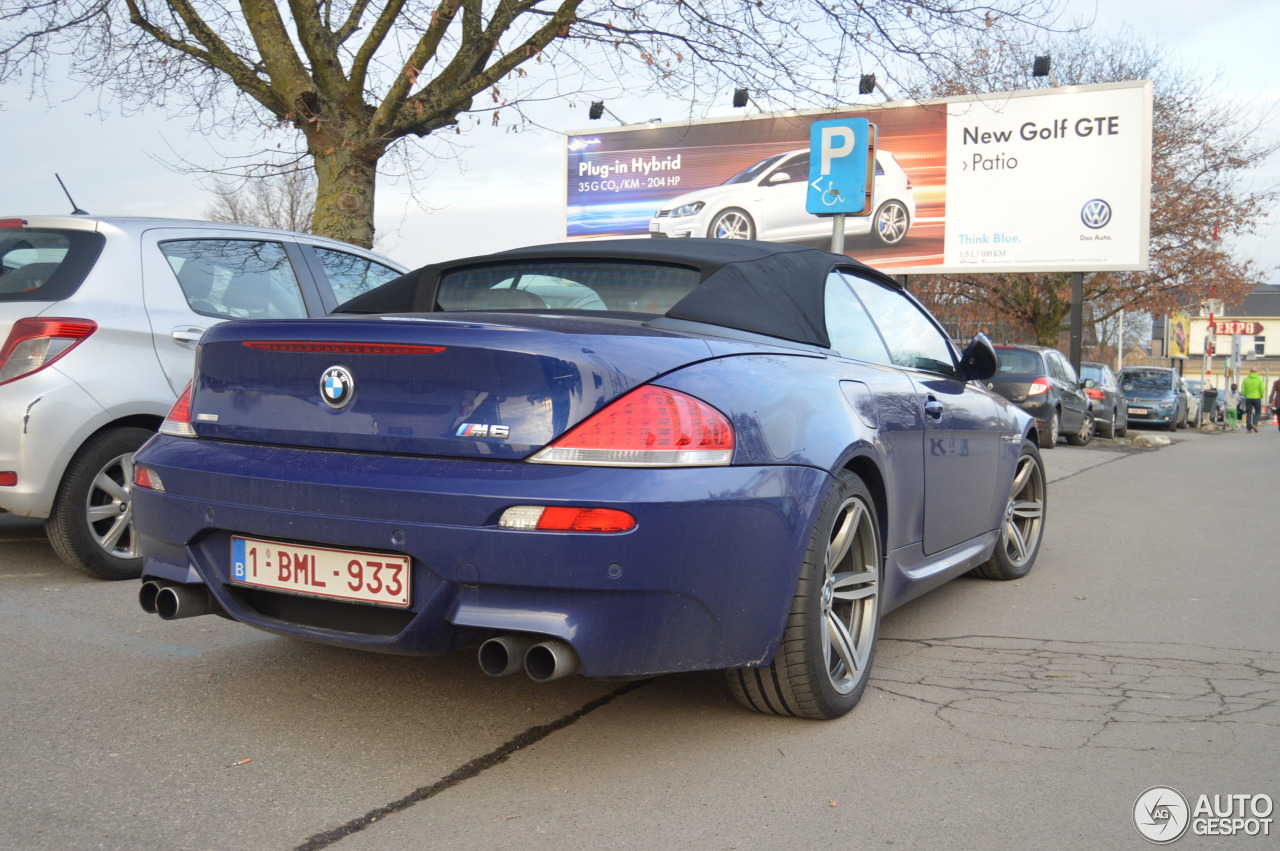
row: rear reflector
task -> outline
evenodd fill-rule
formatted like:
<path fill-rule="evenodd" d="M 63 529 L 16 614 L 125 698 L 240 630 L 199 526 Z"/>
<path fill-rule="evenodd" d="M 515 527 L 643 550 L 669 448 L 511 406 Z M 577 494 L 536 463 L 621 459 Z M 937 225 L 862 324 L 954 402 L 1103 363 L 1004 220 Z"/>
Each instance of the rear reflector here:
<path fill-rule="evenodd" d="M 558 531 L 607 533 L 628 531 L 636 525 L 635 518 L 628 513 L 617 509 L 576 507 L 515 506 L 504 511 L 499 521 L 499 528 L 532 531 Z"/>
<path fill-rule="evenodd" d="M 381 354 L 400 355 L 433 354 L 445 351 L 445 347 L 424 345 L 360 343 L 305 341 L 244 341 L 243 345 L 253 349 L 280 352 L 338 354 Z"/>
<path fill-rule="evenodd" d="M 18 480 L 16 471 L 4 471 L 0 473 L 0 486 L 12 487 L 17 485 Z"/>
<path fill-rule="evenodd" d="M 158 430 L 162 434 L 183 437 L 197 437 L 196 433 L 191 423 L 191 402 L 192 386 L 190 381 L 183 392 L 178 398 Z"/>
<path fill-rule="evenodd" d="M 706 403 L 692 396 L 656 386 L 642 386 L 623 396 L 574 427 L 528 460 L 535 463 L 611 466 L 695 466 L 728 465 L 733 458 L 734 432 L 727 417 Z"/>

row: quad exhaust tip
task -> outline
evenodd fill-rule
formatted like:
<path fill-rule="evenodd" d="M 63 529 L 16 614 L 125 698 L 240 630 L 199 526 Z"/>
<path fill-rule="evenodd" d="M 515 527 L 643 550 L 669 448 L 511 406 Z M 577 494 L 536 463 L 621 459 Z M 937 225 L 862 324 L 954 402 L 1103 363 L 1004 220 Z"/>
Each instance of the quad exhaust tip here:
<path fill-rule="evenodd" d="M 576 653 L 569 644 L 559 639 L 540 640 L 535 636 L 513 633 L 486 640 L 480 647 L 478 657 L 481 669 L 490 676 L 498 677 L 508 675 L 523 669 L 530 678 L 537 682 L 547 682 L 576 673 L 580 670 L 580 664 Z"/>

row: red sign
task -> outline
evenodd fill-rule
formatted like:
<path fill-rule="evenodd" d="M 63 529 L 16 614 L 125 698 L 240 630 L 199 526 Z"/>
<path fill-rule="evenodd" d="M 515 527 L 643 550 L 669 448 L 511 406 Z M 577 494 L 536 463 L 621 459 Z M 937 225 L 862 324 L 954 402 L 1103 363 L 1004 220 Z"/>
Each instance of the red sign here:
<path fill-rule="evenodd" d="M 1254 321 L 1219 320 L 1213 323 L 1215 335 L 1243 335 L 1254 336 L 1262 333 L 1264 327 L 1262 323 Z"/>

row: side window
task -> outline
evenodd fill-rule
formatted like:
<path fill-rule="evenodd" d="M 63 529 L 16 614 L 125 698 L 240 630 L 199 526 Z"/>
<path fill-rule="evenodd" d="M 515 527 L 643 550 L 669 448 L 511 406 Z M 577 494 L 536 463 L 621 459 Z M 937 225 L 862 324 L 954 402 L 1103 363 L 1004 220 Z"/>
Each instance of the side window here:
<path fill-rule="evenodd" d="M 1068 360 L 1060 353 L 1054 351 L 1053 356 L 1057 362 L 1063 378 L 1068 384 L 1073 385 L 1078 384 L 1079 382 L 1076 372 Z"/>
<path fill-rule="evenodd" d="M 341 251 L 315 246 L 311 246 L 339 305 L 371 289 L 400 276 L 399 272 L 367 258 Z"/>
<path fill-rule="evenodd" d="M 954 350 L 947 338 L 922 310 L 903 293 L 882 284 L 845 272 L 844 276 L 849 282 L 879 329 L 893 362 L 898 365 L 948 375 L 956 375 Z"/>
<path fill-rule="evenodd" d="M 1061 360 L 1057 357 L 1055 352 L 1049 351 L 1045 351 L 1044 357 L 1051 376 L 1062 382 L 1068 382 L 1068 378 L 1063 368 Z"/>
<path fill-rule="evenodd" d="M 891 364 L 892 362 L 884 343 L 862 304 L 854 294 L 842 275 L 834 272 L 828 279 L 825 294 L 825 321 L 832 349 L 849 358 L 881 364 Z"/>
<path fill-rule="evenodd" d="M 293 318 L 307 315 L 297 278 L 282 244 L 268 241 L 219 239 L 195 239 L 161 242 L 160 248 L 174 273 L 191 309 L 200 314 L 222 318 Z"/>
<path fill-rule="evenodd" d="M 769 174 L 764 183 L 765 186 L 778 185 L 775 176 L 782 173 L 787 174 L 789 179 L 780 183 L 795 183 L 807 180 L 810 162 L 810 153 L 805 152 L 783 162 L 774 171 Z"/>

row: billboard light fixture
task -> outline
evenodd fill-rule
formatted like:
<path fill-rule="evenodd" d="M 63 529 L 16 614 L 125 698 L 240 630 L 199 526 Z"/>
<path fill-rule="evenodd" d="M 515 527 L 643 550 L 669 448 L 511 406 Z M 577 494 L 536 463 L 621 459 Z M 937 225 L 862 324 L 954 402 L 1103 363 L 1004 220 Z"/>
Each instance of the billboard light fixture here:
<path fill-rule="evenodd" d="M 627 126 L 627 123 L 606 107 L 603 101 L 592 101 L 588 111 L 588 118 L 591 120 L 598 120 L 605 114 L 607 114 L 622 126 Z"/>
<path fill-rule="evenodd" d="M 1033 78 L 1048 77 L 1052 86 L 1057 87 L 1059 85 L 1051 69 L 1051 58 L 1049 55 L 1035 56 L 1033 63 L 1032 74 Z"/>
<path fill-rule="evenodd" d="M 764 113 L 764 111 L 760 106 L 750 95 L 749 89 L 745 88 L 736 88 L 733 93 L 732 106 L 735 108 L 742 108 L 749 105 L 754 107 L 758 113 Z"/>

